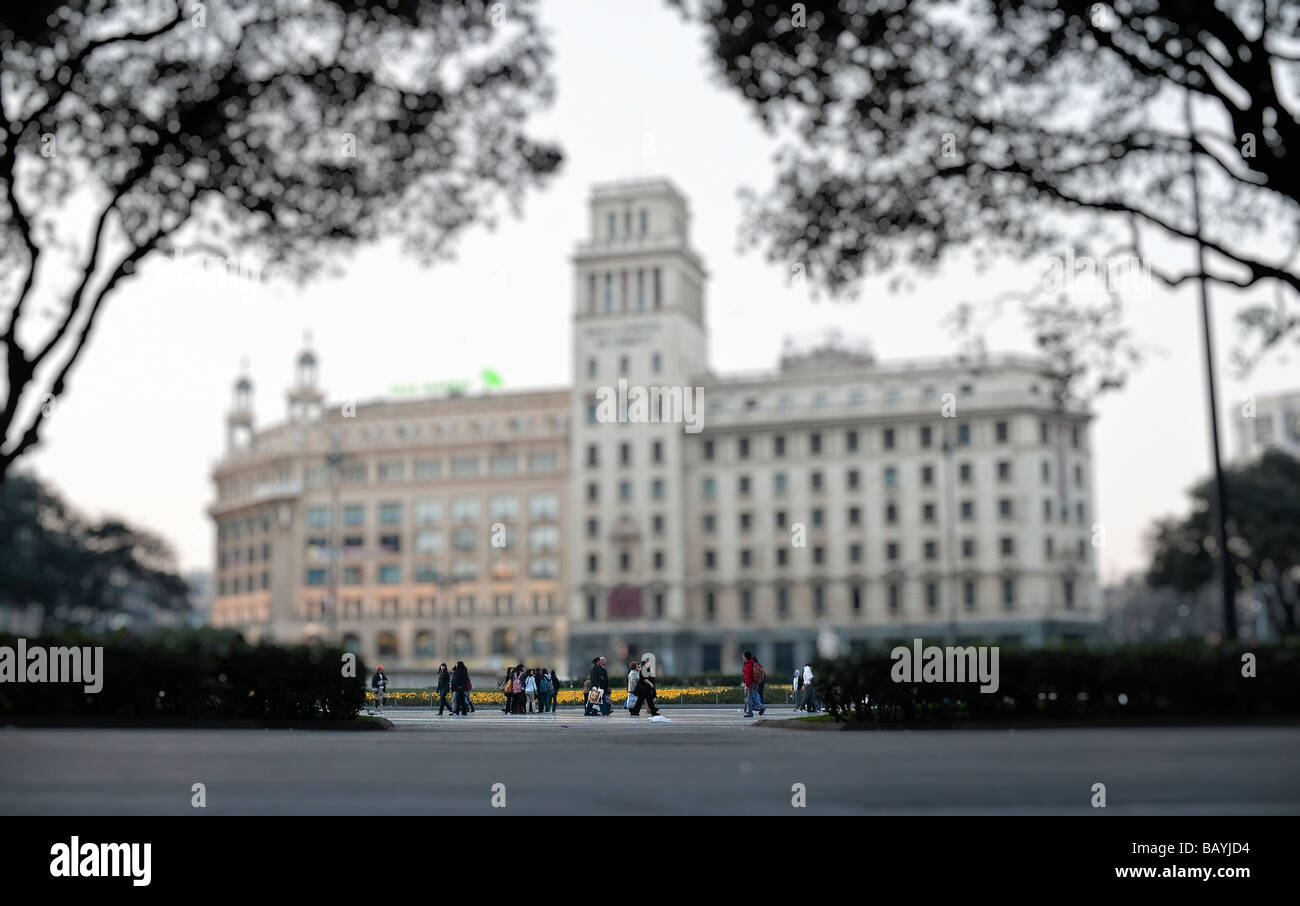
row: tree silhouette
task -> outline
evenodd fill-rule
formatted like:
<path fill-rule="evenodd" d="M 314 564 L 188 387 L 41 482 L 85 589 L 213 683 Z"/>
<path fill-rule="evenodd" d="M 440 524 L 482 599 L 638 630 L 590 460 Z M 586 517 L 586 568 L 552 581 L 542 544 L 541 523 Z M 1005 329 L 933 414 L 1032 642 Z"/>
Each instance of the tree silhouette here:
<path fill-rule="evenodd" d="M 255 254 L 263 272 L 305 280 L 360 243 L 400 234 L 406 249 L 425 263 L 446 255 L 454 237 L 471 223 L 492 223 L 503 201 L 512 207 L 559 166 L 559 149 L 525 134 L 527 114 L 550 99 L 549 52 L 538 30 L 532 0 L 509 3 L 379 0 L 25 0 L 0 9 L 0 311 L 7 383 L 0 415 L 0 476 L 34 445 L 110 297 L 152 257 L 192 248 L 231 259 Z"/>
<path fill-rule="evenodd" d="M 1257 587 L 1276 629 L 1285 634 L 1297 633 L 1297 610 L 1300 595 L 1300 460 L 1280 451 L 1269 451 L 1254 463 L 1224 471 L 1229 495 L 1234 504 L 1227 525 L 1227 542 L 1234 564 L 1233 591 Z M 1172 587 L 1180 591 L 1195 591 L 1213 580 L 1217 544 L 1210 521 L 1213 484 L 1209 479 L 1191 489 L 1192 513 L 1184 519 L 1164 519 L 1155 524 L 1151 538 L 1153 557 L 1147 580 L 1153 587 Z"/>
<path fill-rule="evenodd" d="M 833 294 L 850 294 L 861 277 L 898 272 L 929 273 L 959 250 L 984 263 L 999 255 L 1024 260 L 1070 252 L 1108 262 L 1131 256 L 1150 266 L 1152 278 L 1172 288 L 1198 279 L 1191 254 L 1169 256 L 1166 246 L 1197 241 L 1190 203 L 1189 161 L 1196 160 L 1201 182 L 1210 281 L 1234 289 L 1272 289 L 1276 301 L 1249 304 L 1237 312 L 1243 335 L 1237 364 L 1248 368 L 1271 346 L 1300 335 L 1300 265 L 1300 131 L 1294 102 L 1300 81 L 1300 6 L 1278 0 L 1244 3 L 1231 0 L 1118 0 L 1112 4 L 1064 0 L 843 0 L 836 4 L 756 4 L 743 0 L 669 0 L 704 25 L 709 50 L 722 77 L 784 141 L 775 185 L 763 195 L 748 192 L 745 238 L 774 261 L 802 265 L 811 281 Z M 1083 300 L 1038 286 L 994 300 L 1025 302 L 1032 332 L 1065 382 L 1083 376 L 1095 392 L 1121 384 L 1139 352 L 1123 324 L 1120 292 Z M 980 313 L 959 305 L 953 320 L 962 329 L 980 322 Z M 1187 91 L 1194 101 L 1196 127 L 1189 133 L 1180 111 Z"/>

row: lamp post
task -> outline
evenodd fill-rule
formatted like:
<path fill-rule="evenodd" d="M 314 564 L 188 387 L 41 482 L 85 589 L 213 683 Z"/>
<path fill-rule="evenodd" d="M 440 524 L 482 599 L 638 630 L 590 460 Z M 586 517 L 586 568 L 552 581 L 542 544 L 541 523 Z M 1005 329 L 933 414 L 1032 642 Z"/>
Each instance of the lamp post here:
<path fill-rule="evenodd" d="M 958 624 L 958 586 L 956 570 L 955 548 L 956 544 L 955 515 L 954 456 L 957 445 L 951 433 L 945 431 L 942 444 L 945 461 L 945 519 L 947 531 L 946 547 L 950 608 L 950 636 L 953 645 L 957 644 Z"/>

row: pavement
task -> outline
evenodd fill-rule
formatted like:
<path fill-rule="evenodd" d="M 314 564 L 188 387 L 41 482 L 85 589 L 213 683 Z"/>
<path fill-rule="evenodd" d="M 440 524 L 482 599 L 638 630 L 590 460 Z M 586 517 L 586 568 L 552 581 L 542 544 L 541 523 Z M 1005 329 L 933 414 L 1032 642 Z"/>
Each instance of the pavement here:
<path fill-rule="evenodd" d="M 343 734 L 322 730 L 2 728 L 0 738 L 0 815 L 194 814 L 192 784 L 204 783 L 208 814 L 499 814 L 502 801 L 507 813 L 626 815 L 669 814 L 1136 814 L 1197 815 L 1300 814 L 1300 727 L 1106 728 L 809 732 L 755 726 L 736 708 L 663 709 L 671 722 L 635 720 L 616 710 L 609 718 L 584 718 L 577 709 L 550 715 L 504 715 L 485 706 L 468 718 L 437 717 L 436 709 L 386 709 L 393 731 Z M 1097 782 L 1106 786 L 1106 809 L 1092 807 Z M 767 719 L 789 717 L 789 708 L 768 707 Z"/>

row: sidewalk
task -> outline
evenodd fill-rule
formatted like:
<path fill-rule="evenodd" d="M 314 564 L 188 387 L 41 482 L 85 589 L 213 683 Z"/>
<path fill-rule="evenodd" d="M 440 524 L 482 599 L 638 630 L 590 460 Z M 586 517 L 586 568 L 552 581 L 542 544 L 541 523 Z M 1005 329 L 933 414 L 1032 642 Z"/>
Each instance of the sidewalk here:
<path fill-rule="evenodd" d="M 661 707 L 660 711 L 670 722 L 651 722 L 647 711 L 643 711 L 639 718 L 630 717 L 626 710 L 615 708 L 608 717 L 585 717 L 580 707 L 562 707 L 555 714 L 504 714 L 499 707 L 482 706 L 468 716 L 458 717 L 448 714 L 439 716 L 436 708 L 414 707 L 388 707 L 381 714 L 398 728 L 407 728 L 477 724 L 504 727 L 528 725 L 533 726 L 632 726 L 643 724 L 650 728 L 664 727 L 679 723 L 691 726 L 749 726 L 759 717 L 745 718 L 740 705 L 722 706 Z M 791 707 L 769 706 L 762 717 L 769 720 L 793 718 L 796 714 Z"/>

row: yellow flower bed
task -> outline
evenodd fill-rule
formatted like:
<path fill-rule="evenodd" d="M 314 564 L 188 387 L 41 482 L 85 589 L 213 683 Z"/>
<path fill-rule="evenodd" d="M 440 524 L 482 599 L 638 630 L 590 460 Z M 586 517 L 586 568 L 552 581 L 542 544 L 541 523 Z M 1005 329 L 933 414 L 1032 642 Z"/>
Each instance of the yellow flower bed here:
<path fill-rule="evenodd" d="M 707 703 L 715 701 L 724 702 L 733 697 L 739 702 L 743 693 L 743 686 L 721 686 L 713 687 L 665 688 L 657 690 L 656 699 L 666 704 L 677 703 Z M 415 705 L 438 702 L 438 693 L 427 690 L 395 690 L 387 693 L 386 700 L 389 705 Z M 505 701 L 504 694 L 499 691 L 471 691 L 470 696 L 474 704 L 503 705 Z M 581 689 L 561 689 L 558 694 L 558 704 L 575 705 L 582 704 L 585 700 Z M 764 690 L 768 701 L 777 696 L 784 698 L 793 688 L 789 685 L 777 685 L 768 683 Z M 625 689 L 613 689 L 611 695 L 612 703 L 624 703 L 629 695 Z M 373 701 L 375 697 L 372 691 L 366 690 L 366 702 Z"/>

